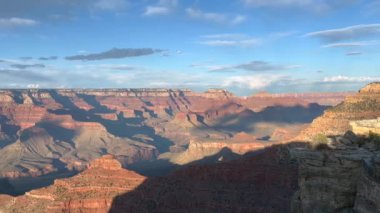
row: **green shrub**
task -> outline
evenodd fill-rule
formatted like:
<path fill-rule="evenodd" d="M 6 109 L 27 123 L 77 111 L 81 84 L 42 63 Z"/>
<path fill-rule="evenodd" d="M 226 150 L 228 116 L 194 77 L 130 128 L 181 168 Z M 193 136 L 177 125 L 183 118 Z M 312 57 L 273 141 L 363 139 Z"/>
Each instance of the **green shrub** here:
<path fill-rule="evenodd" d="M 325 134 L 320 133 L 316 135 L 315 135 L 312 140 L 311 144 L 310 144 L 312 149 L 318 150 L 329 149 L 328 142 L 329 142 L 327 136 L 323 135 Z"/>

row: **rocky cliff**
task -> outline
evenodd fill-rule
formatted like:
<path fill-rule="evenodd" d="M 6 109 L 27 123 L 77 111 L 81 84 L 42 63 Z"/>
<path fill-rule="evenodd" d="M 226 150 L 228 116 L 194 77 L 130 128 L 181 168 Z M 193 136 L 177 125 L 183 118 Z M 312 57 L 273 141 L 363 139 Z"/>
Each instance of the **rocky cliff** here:
<path fill-rule="evenodd" d="M 380 212 L 380 136 L 376 134 L 380 123 L 380 119 L 377 119 L 380 114 L 380 83 L 372 83 L 360 90 L 358 94 L 346 98 L 344 102 L 330 109 L 322 116 L 314 120 L 310 127 L 301 133 L 300 139 L 310 140 L 309 144 L 311 148 L 295 148 L 291 149 L 291 155 L 298 160 L 299 168 L 299 190 L 294 196 L 292 207 L 292 212 L 306 213 L 313 212 Z"/>
<path fill-rule="evenodd" d="M 352 95 L 346 97 L 344 101 L 340 104 L 326 111 L 323 116 L 319 117 L 313 121 L 311 125 L 303 131 L 297 138 L 299 140 L 310 140 L 317 134 L 321 133 L 325 135 L 342 135 L 347 131 L 352 129 L 350 122 L 357 120 L 374 119 L 380 116 L 380 83 L 373 83 L 368 85 L 359 91 L 359 93 Z"/>
<path fill-rule="evenodd" d="M 106 212 L 110 209 L 113 199 L 118 195 L 132 191 L 143 182 L 146 178 L 134 172 L 123 169 L 118 161 L 112 155 L 106 155 L 91 163 L 87 169 L 78 175 L 68 179 L 64 179 L 56 180 L 53 185 L 49 187 L 31 191 L 24 196 L 14 198 L 10 197 L 6 197 L 0 198 L 4 204 L 0 208 L 1 212 L 21 212 L 25 211 L 32 212 Z"/>
<path fill-rule="evenodd" d="M 352 141 L 347 138 L 337 138 L 346 144 L 337 141 L 338 145 L 329 150 L 292 149 L 292 156 L 298 159 L 299 165 L 299 190 L 295 195 L 293 202 L 293 212 L 354 212 L 380 212 L 380 197 L 378 196 L 380 192 L 380 152 L 378 148 L 374 148 L 374 145 L 369 142 L 364 146 L 360 147 Z M 352 144 L 346 145 L 349 140 Z"/>
<path fill-rule="evenodd" d="M 367 135 L 371 133 L 380 134 L 380 118 L 376 118 L 378 119 L 363 120 L 351 121 L 350 124 L 351 128 L 352 126 L 352 131 L 356 133 L 357 134 L 363 135 Z"/>

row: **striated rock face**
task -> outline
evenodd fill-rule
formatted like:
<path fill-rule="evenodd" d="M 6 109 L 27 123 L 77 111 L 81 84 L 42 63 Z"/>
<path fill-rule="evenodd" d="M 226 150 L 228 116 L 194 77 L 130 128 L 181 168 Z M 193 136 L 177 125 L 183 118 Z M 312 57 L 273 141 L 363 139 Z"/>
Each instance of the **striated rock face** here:
<path fill-rule="evenodd" d="M 186 164 L 212 156 L 218 153 L 222 150 L 228 150 L 228 152 L 222 153 L 219 160 L 221 161 L 236 157 L 238 155 L 243 155 L 249 152 L 257 150 L 261 150 L 271 146 L 276 143 L 270 142 L 266 142 L 258 141 L 255 136 L 242 133 L 238 133 L 233 138 L 225 139 L 214 140 L 210 139 L 206 140 L 191 140 L 187 150 L 184 152 L 174 156 L 171 160 L 174 163 L 182 165 Z"/>
<path fill-rule="evenodd" d="M 330 149 L 313 150 L 302 148 L 291 149 L 291 155 L 297 159 L 299 164 L 299 191 L 294 195 L 294 199 L 292 205 L 293 212 L 305 213 L 314 212 L 353 212 L 380 212 L 380 199 L 379 195 L 380 189 L 380 150 L 370 141 L 363 141 L 364 145 L 358 148 L 358 140 L 351 134 L 346 134 L 345 138 L 340 136 L 332 139 L 333 142 Z"/>
<path fill-rule="evenodd" d="M 110 155 L 104 155 L 104 156 L 100 158 L 95 160 L 91 163 L 90 164 L 88 168 L 91 169 L 102 169 L 110 171 L 115 170 L 121 170 L 122 168 L 122 167 L 121 163 L 116 160 L 114 156 Z"/>
<path fill-rule="evenodd" d="M 28 209 L 29 212 L 106 212 L 110 209 L 113 199 L 118 195 L 132 191 L 143 182 L 146 178 L 134 172 L 123 169 L 118 161 L 111 155 L 106 155 L 91 163 L 87 170 L 72 178 L 56 180 L 52 186 L 28 192 L 25 196 L 14 198 L 2 199 L 4 204 L 0 209 L 3 212 L 7 212 L 22 211 L 22 209 Z"/>
<path fill-rule="evenodd" d="M 296 139 L 299 140 L 308 140 L 312 139 L 314 135 L 321 133 L 327 135 L 343 135 L 346 131 L 351 130 L 350 122 L 358 120 L 374 119 L 375 118 L 380 117 L 380 94 L 379 90 L 380 86 L 380 83 L 373 83 L 360 90 L 360 92 L 354 95 L 349 96 L 345 98 L 344 102 L 328 110 L 320 117 L 314 120 L 310 126 L 303 131 L 301 133 Z"/>
<path fill-rule="evenodd" d="M 368 135 L 370 132 L 380 134 L 380 118 L 376 118 L 378 119 L 365 120 L 351 121 L 350 124 L 354 133 L 361 135 Z"/>

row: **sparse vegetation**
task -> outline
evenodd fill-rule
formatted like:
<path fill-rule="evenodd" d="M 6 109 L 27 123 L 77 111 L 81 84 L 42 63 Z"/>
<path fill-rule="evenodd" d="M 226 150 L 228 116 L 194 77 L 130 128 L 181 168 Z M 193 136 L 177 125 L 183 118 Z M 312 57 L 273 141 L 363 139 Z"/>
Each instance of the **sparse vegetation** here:
<path fill-rule="evenodd" d="M 314 149 L 315 150 L 323 150 L 330 149 L 328 145 L 328 141 L 329 143 L 327 136 L 321 133 L 319 133 L 313 137 L 312 142 L 310 144 L 310 148 Z"/>
<path fill-rule="evenodd" d="M 380 103 L 378 103 L 376 99 L 373 99 L 369 97 L 367 97 L 363 99 L 363 100 L 356 103 L 342 103 L 330 109 L 329 110 L 329 111 L 338 112 L 349 112 L 353 113 L 367 111 L 376 111 L 379 109 Z"/>
<path fill-rule="evenodd" d="M 371 131 L 370 130 L 368 138 L 370 142 L 374 143 L 377 149 L 380 149 L 380 134 L 375 133 Z"/>

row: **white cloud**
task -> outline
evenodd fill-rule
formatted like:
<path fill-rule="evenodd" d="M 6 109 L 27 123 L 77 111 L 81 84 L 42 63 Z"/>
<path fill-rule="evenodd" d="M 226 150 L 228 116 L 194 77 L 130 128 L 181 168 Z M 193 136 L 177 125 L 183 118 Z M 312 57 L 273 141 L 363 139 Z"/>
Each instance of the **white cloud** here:
<path fill-rule="evenodd" d="M 128 6 L 128 2 L 125 0 L 97 0 L 94 4 L 94 8 L 98 10 L 113 11 L 118 11 L 123 9 Z"/>
<path fill-rule="evenodd" d="M 29 88 L 34 89 L 40 88 L 40 85 L 38 84 L 29 84 L 25 87 Z"/>
<path fill-rule="evenodd" d="M 246 17 L 242 15 L 237 15 L 231 20 L 231 24 L 235 24 L 233 25 L 238 24 L 239 24 L 245 21 L 246 19 Z"/>
<path fill-rule="evenodd" d="M 244 40 L 239 40 L 241 41 L 233 40 L 210 40 L 199 42 L 202 44 L 209 46 L 229 46 L 246 47 L 251 47 L 260 44 L 260 40 L 256 39 L 248 39 Z"/>
<path fill-rule="evenodd" d="M 158 6 L 149 6 L 146 8 L 146 12 L 145 10 L 144 15 L 148 16 L 155 15 L 161 15 L 168 14 L 170 11 L 170 9 L 166 7 Z"/>
<path fill-rule="evenodd" d="M 349 42 L 333 43 L 321 46 L 325 48 L 343 47 L 360 47 L 365 46 L 380 45 L 380 42 L 378 41 L 359 41 L 357 42 Z"/>
<path fill-rule="evenodd" d="M 220 46 L 239 47 L 251 47 L 259 45 L 262 43 L 261 39 L 260 39 L 250 36 L 243 34 L 214 34 L 216 35 L 211 35 L 201 36 L 204 40 L 199 43 L 204 45 L 211 46 Z"/>
<path fill-rule="evenodd" d="M 255 60 L 257 61 L 252 61 L 245 63 L 238 64 L 232 65 L 212 65 L 208 64 L 192 65 L 192 67 L 198 67 L 207 69 L 210 72 L 235 72 L 239 70 L 241 70 L 251 72 L 275 72 L 287 70 L 297 69 L 303 67 L 300 65 L 286 65 L 276 64 L 269 62 L 265 61 L 261 61 Z"/>
<path fill-rule="evenodd" d="M 349 40 L 349 41 L 376 36 L 380 36 L 380 24 L 363 24 L 361 25 L 356 25 L 343 28 L 332 29 L 314 32 L 308 33 L 303 36 L 308 37 L 318 38 L 324 42 L 325 42 L 329 43 Z"/>
<path fill-rule="evenodd" d="M 188 16 L 194 19 L 223 24 L 229 24 L 233 25 L 243 23 L 246 19 L 246 17 L 242 15 L 238 14 L 239 15 L 232 15 L 221 13 L 205 12 L 201 10 L 193 8 L 188 8 L 187 7 L 186 12 Z"/>
<path fill-rule="evenodd" d="M 201 36 L 201 40 L 202 39 L 199 43 L 204 45 L 213 46 L 222 46 L 245 47 L 253 47 L 261 45 L 265 43 L 272 43 L 284 38 L 290 36 L 294 35 L 297 32 L 292 31 L 288 31 L 286 32 L 282 32 L 270 33 L 269 35 L 260 38 L 245 34 L 237 33 L 214 34 Z"/>
<path fill-rule="evenodd" d="M 162 15 L 166 15 L 174 11 L 178 4 L 178 1 L 176 0 L 161 0 L 155 5 L 151 5 L 147 6 L 143 15 L 147 16 Z"/>
<path fill-rule="evenodd" d="M 363 53 L 361 52 L 348 52 L 344 55 L 349 56 L 355 56 L 360 55 Z"/>
<path fill-rule="evenodd" d="M 253 75 L 249 76 L 235 76 L 229 77 L 222 83 L 223 87 L 236 87 L 240 88 L 257 89 L 263 89 L 273 84 L 274 83 L 284 80 L 287 76 L 279 75 Z"/>
<path fill-rule="evenodd" d="M 338 76 L 326 77 L 322 80 L 322 82 L 327 83 L 360 83 L 371 82 L 380 81 L 380 77 L 360 77 L 355 77 L 339 75 Z"/>
<path fill-rule="evenodd" d="M 37 25 L 39 23 L 35 20 L 31 19 L 20 18 L 16 17 L 11 17 L 13 18 L 1 18 L 0 21 L 0 27 L 5 27 L 9 28 L 16 27 L 28 27 Z"/>
<path fill-rule="evenodd" d="M 323 13 L 330 10 L 347 6 L 354 4 L 357 0 L 343 0 L 345 1 L 339 0 L 243 0 L 244 4 L 250 7 L 257 8 L 277 8 L 284 9 L 282 8 L 306 10 L 311 11 L 317 13 Z"/>

